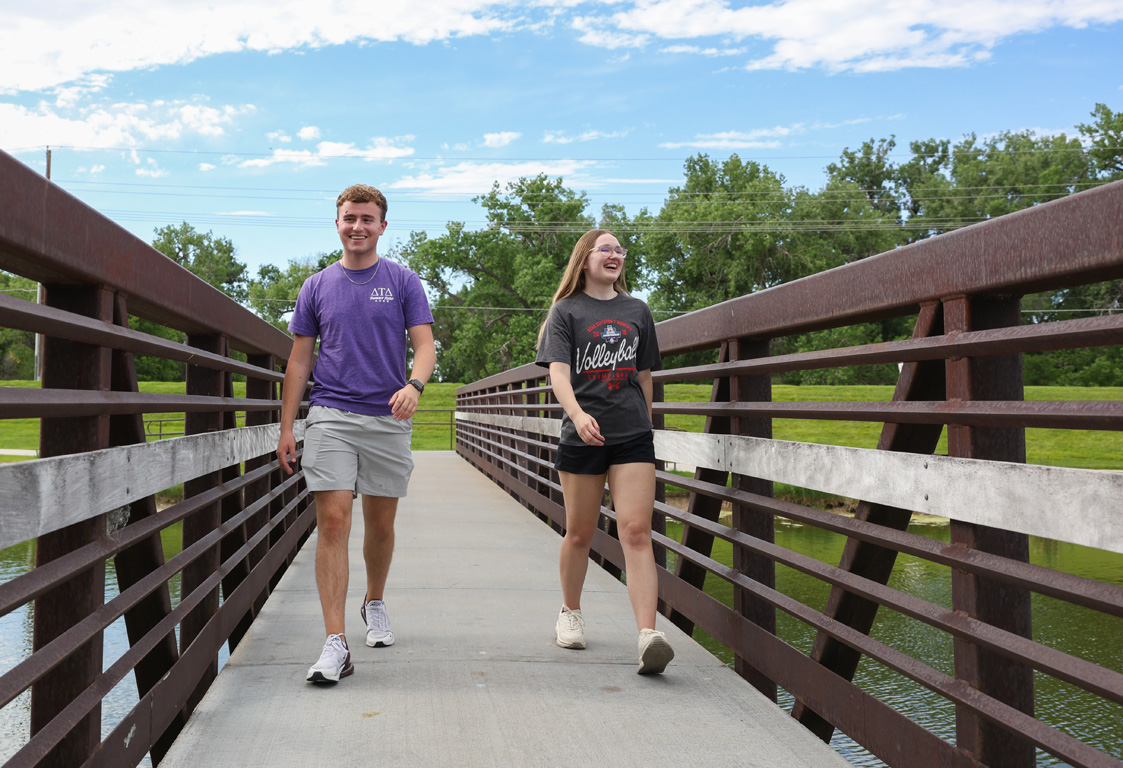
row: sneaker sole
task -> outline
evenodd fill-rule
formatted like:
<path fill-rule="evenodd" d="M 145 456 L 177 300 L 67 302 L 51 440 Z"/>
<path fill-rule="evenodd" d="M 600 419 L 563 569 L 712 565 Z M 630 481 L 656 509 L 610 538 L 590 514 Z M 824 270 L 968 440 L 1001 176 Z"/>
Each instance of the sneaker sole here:
<path fill-rule="evenodd" d="M 344 677 L 350 676 L 354 671 L 353 664 L 349 664 L 341 670 L 338 678 L 333 679 L 322 672 L 318 670 L 314 671 L 306 678 L 307 682 L 316 683 L 327 683 L 334 684 Z"/>
<path fill-rule="evenodd" d="M 584 640 L 574 642 L 568 644 L 562 641 L 557 633 L 555 633 L 555 639 L 556 645 L 562 648 L 577 650 L 586 649 L 586 644 Z"/>
<path fill-rule="evenodd" d="M 656 637 L 645 648 L 640 658 L 637 674 L 658 674 L 663 672 L 674 657 L 674 651 L 666 640 Z"/>

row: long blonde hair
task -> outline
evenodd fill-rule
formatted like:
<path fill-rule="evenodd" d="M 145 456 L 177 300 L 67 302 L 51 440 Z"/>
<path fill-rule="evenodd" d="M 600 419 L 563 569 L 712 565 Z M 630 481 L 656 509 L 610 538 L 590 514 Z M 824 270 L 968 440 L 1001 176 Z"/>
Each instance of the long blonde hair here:
<path fill-rule="evenodd" d="M 558 302 L 583 291 L 586 283 L 585 268 L 588 257 L 595 246 L 596 241 L 603 235 L 613 233 L 604 229 L 593 229 L 583 234 L 576 243 L 563 276 L 551 302 L 550 309 Z M 613 288 L 620 293 L 628 294 L 623 268 L 613 284 Z M 540 346 L 544 336 L 549 313 L 541 326 L 538 335 L 537 345 Z"/>

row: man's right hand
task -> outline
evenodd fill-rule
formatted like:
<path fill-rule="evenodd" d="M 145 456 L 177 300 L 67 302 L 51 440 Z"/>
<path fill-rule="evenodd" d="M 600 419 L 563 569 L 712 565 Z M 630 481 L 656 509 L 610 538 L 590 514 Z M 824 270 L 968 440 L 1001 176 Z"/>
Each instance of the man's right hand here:
<path fill-rule="evenodd" d="M 279 441 L 276 453 L 280 463 L 281 468 L 289 475 L 293 474 L 293 468 L 296 462 L 296 442 L 293 433 L 282 431 Z"/>

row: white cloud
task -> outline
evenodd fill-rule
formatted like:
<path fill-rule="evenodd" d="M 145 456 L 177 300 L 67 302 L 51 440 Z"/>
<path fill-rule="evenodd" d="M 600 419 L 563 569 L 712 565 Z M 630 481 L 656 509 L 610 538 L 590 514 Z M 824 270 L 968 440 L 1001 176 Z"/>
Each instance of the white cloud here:
<path fill-rule="evenodd" d="M 591 17 L 577 17 L 571 22 L 574 29 L 583 33 L 578 41 L 588 45 L 608 50 L 614 50 L 620 48 L 643 48 L 649 41 L 651 36 L 644 34 L 633 34 L 621 31 L 619 26 L 615 30 L 602 19 Z"/>
<path fill-rule="evenodd" d="M 567 136 L 564 131 L 546 131 L 541 142 L 549 144 L 568 144 L 576 142 L 583 142 L 601 139 L 621 138 L 627 136 L 631 129 L 618 131 L 608 132 L 593 130 L 585 132 L 576 136 Z"/>
<path fill-rule="evenodd" d="M 267 157 L 237 160 L 238 167 L 249 168 L 262 168 L 285 163 L 305 167 L 315 167 L 327 165 L 327 160 L 341 158 L 358 158 L 367 161 L 400 159 L 414 155 L 414 148 L 406 145 L 416 138 L 411 135 L 396 137 L 374 137 L 366 148 L 358 148 L 354 143 L 320 142 L 315 151 L 303 150 L 274 150 L 273 154 Z"/>
<path fill-rule="evenodd" d="M 752 56 L 747 68 L 873 72 L 902 68 L 964 66 L 986 59 L 994 47 L 1010 37 L 1059 27 L 1080 28 L 1123 21 L 1123 4 L 1115 0 L 865 0 L 780 0 L 753 4 L 723 0 L 624 0 L 616 3 L 543 0 L 527 5 L 501 0 L 428 0 L 422 3 L 384 3 L 375 14 L 357 14 L 346 4 L 307 3 L 302 0 L 236 0 L 227 4 L 201 0 L 118 0 L 109 14 L 100 3 L 68 3 L 61 14 L 57 3 L 7 3 L 0 31 L 0 94 L 54 90 L 60 106 L 70 105 L 86 89 L 102 87 L 113 74 L 191 62 L 223 53 L 303 51 L 331 46 L 400 42 L 417 45 L 524 30 L 534 34 L 556 34 L 566 23 L 582 43 L 607 51 L 659 45 L 661 51 L 707 56 Z"/>
<path fill-rule="evenodd" d="M 684 54 L 693 54 L 711 57 L 743 55 L 747 52 L 745 48 L 727 48 L 703 47 L 691 45 L 671 45 L 660 49 L 661 53 Z"/>
<path fill-rule="evenodd" d="M 90 73 L 124 72 L 164 65 L 184 64 L 211 55 L 244 51 L 277 52 L 346 44 L 398 41 L 419 45 L 462 37 L 492 34 L 514 27 L 521 11 L 494 0 L 433 0 L 423 3 L 381 3 L 377 13 L 357 13 L 347 4 L 308 3 L 301 0 L 238 0 L 226 4 L 205 0 L 118 0 L 109 13 L 101 3 L 68 3 L 61 14 L 57 3 L 6 3 L 0 41 L 0 94 L 40 90 L 78 81 Z"/>
<path fill-rule="evenodd" d="M 692 140 L 679 142 L 668 142 L 660 143 L 658 147 L 670 149 L 685 148 L 730 150 L 735 149 L 772 149 L 782 147 L 781 141 L 775 140 L 764 141 L 743 139 L 723 134 L 714 134 L 709 136 L 703 135 L 699 136 Z"/>
<path fill-rule="evenodd" d="M 744 131 L 728 131 L 706 134 L 698 134 L 691 140 L 660 143 L 659 147 L 668 149 L 687 148 L 732 150 L 736 149 L 777 148 L 783 145 L 781 139 L 814 131 L 831 130 L 842 127 L 870 122 L 871 118 L 862 117 L 832 122 L 818 122 L 811 124 L 797 123 L 786 126 L 779 125 L 767 128 L 761 128 Z"/>
<path fill-rule="evenodd" d="M 961 67 L 987 59 L 992 48 L 1011 36 L 1039 32 L 1058 26 L 1077 28 L 1123 21 L 1123 3 L 1092 0 L 915 0 L 888 4 L 880 0 L 791 0 L 734 7 L 726 0 L 640 0 L 616 13 L 599 18 L 581 17 L 571 23 L 587 43 L 612 48 L 611 41 L 707 41 L 711 38 L 770 46 L 771 51 L 747 63 L 749 70 L 822 68 L 831 71 L 875 72 L 912 67 Z M 676 44 L 677 51 L 719 56 L 724 49 L 704 44 L 691 46 Z"/>
<path fill-rule="evenodd" d="M 187 136 L 219 136 L 242 115 L 255 110 L 250 105 L 213 107 L 201 102 L 165 101 L 100 104 L 77 107 L 60 108 L 58 103 L 42 101 L 32 107 L 0 102 L 0 146 L 36 146 L 54 144 L 78 147 L 105 148 L 137 147 L 146 142 L 174 140 Z"/>
<path fill-rule="evenodd" d="M 500 148 L 506 146 L 521 137 L 522 134 L 518 132 L 506 131 L 505 132 L 491 133 L 484 134 L 484 146 L 490 148 Z"/>
<path fill-rule="evenodd" d="M 142 167 L 136 169 L 136 176 L 155 178 L 161 178 L 166 176 L 170 173 L 165 169 L 160 168 L 157 161 L 153 158 L 148 158 Z"/>
<path fill-rule="evenodd" d="M 199 164 L 198 168 L 200 171 L 207 172 L 215 169 L 217 167 L 210 163 L 204 163 Z"/>
<path fill-rule="evenodd" d="M 288 143 L 292 141 L 292 138 L 282 131 L 273 131 L 266 134 L 266 138 L 271 142 Z"/>
<path fill-rule="evenodd" d="M 314 126 L 306 126 L 297 131 L 297 136 L 302 140 L 313 140 L 321 138 L 321 132 L 319 128 Z"/>
<path fill-rule="evenodd" d="M 405 176 L 391 184 L 386 188 L 418 190 L 428 193 L 480 194 L 489 191 L 495 182 L 503 186 L 517 179 L 545 174 L 550 177 L 563 177 L 570 186 L 578 179 L 585 179 L 587 170 L 597 165 L 596 161 L 558 160 L 515 163 L 483 163 L 463 162 L 453 166 L 442 168 L 433 173 L 424 173 L 413 176 Z"/>

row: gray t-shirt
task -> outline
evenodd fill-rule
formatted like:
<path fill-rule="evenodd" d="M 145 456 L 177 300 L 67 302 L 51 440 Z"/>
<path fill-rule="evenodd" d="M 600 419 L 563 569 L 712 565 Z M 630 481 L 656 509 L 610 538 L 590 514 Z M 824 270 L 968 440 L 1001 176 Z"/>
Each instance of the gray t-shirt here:
<path fill-rule="evenodd" d="M 552 361 L 571 365 L 571 383 L 578 402 L 584 410 L 596 419 L 606 444 L 622 443 L 652 429 L 643 392 L 638 381 L 637 372 L 643 370 L 659 370 L 662 366 L 652 315 L 645 302 L 622 293 L 610 300 L 598 300 L 584 293 L 578 293 L 555 304 L 551 310 L 535 363 L 548 368 Z M 570 445 L 584 445 L 568 415 L 563 415 L 561 442 Z"/>

